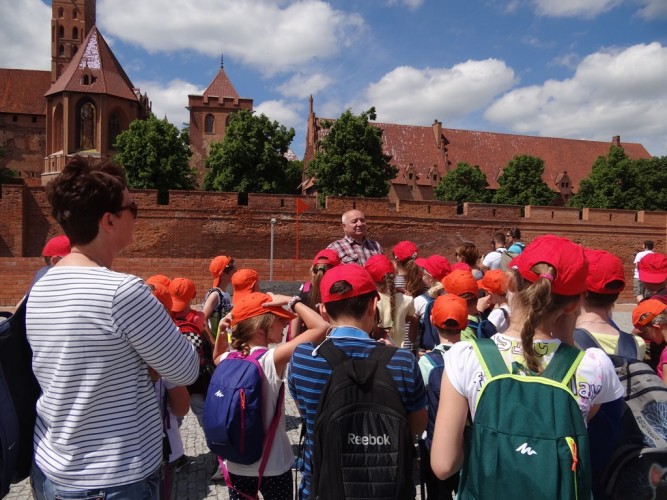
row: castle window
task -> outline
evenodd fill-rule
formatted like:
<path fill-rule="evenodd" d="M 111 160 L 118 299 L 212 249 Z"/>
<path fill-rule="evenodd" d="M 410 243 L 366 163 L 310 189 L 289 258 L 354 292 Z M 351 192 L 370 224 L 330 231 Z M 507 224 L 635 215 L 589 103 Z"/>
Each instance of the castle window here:
<path fill-rule="evenodd" d="M 59 18 L 63 18 L 64 16 L 64 10 L 61 6 L 58 10 L 58 16 Z"/>
<path fill-rule="evenodd" d="M 37 123 L 37 118 L 38 117 L 34 116 L 32 118 L 32 123 Z"/>
<path fill-rule="evenodd" d="M 433 180 L 436 181 L 437 181 L 438 177 L 438 176 L 437 174 L 433 174 Z"/>
<path fill-rule="evenodd" d="M 18 119 L 17 115 L 13 115 L 12 118 L 12 122 L 17 122 L 18 120 Z"/>
<path fill-rule="evenodd" d="M 79 36 L 78 32 L 78 28 L 76 27 L 75 26 L 72 30 L 72 38 L 76 40 L 78 40 L 78 36 Z"/>
<path fill-rule="evenodd" d="M 94 105 L 91 101 L 86 101 L 79 106 L 78 123 L 77 145 L 79 150 L 92 150 L 96 149 L 96 110 Z"/>
<path fill-rule="evenodd" d="M 212 114 L 207 114 L 205 118 L 205 133 L 208 134 L 213 134 L 214 132 L 214 118 Z"/>
<path fill-rule="evenodd" d="M 64 45 L 61 44 L 59 47 L 59 54 L 60 56 L 64 56 L 65 52 L 65 49 Z"/>
<path fill-rule="evenodd" d="M 60 25 L 58 29 L 58 34 L 59 38 L 64 38 L 65 34 L 64 26 Z"/>
<path fill-rule="evenodd" d="M 78 17 L 78 10 L 76 9 L 74 9 L 72 15 L 73 19 L 77 19 Z"/>
<path fill-rule="evenodd" d="M 120 133 L 120 121 L 118 115 L 115 113 L 111 113 L 109 120 L 109 144 L 110 148 L 114 148 L 114 144 L 117 137 Z"/>

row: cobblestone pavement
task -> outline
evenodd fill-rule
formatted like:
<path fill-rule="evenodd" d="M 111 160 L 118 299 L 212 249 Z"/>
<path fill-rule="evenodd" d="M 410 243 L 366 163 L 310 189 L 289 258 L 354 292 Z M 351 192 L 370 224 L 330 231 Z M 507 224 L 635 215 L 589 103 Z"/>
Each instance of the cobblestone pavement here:
<path fill-rule="evenodd" d="M 181 429 L 181 433 L 185 448 L 186 455 L 191 458 L 190 464 L 184 467 L 176 474 L 173 488 L 172 499 L 177 500 L 229 499 L 224 481 L 210 481 L 217 465 L 214 457 L 207 447 L 203 432 L 193 414 L 189 413 L 185 418 Z M 285 425 L 296 456 L 300 432 L 298 411 L 294 401 L 287 390 L 285 399 L 287 419 Z M 620 328 L 630 332 L 632 327 L 631 318 L 632 305 L 621 305 L 615 310 L 614 319 Z M 11 487 L 7 500 L 21 500 L 33 498 L 28 479 Z M 417 499 L 421 499 L 419 488 L 417 486 Z"/>

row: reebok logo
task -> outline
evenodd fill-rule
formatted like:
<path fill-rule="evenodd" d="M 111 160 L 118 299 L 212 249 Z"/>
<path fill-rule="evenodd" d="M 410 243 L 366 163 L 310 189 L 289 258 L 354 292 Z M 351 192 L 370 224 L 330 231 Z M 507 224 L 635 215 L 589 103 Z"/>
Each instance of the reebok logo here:
<path fill-rule="evenodd" d="M 217 390 L 214 394 L 215 396 L 220 398 L 223 397 L 224 397 L 224 395 L 221 390 Z"/>
<path fill-rule="evenodd" d="M 528 454 L 529 456 L 538 454 L 537 453 L 536 451 L 535 451 L 526 444 L 528 443 L 523 443 L 522 445 L 518 447 L 515 451 L 519 452 L 522 454 Z"/>
<path fill-rule="evenodd" d="M 390 445 L 390 441 L 389 436 L 385 434 L 381 436 L 368 435 L 362 436 L 356 435 L 352 433 L 348 433 L 348 444 L 361 445 L 367 446 L 370 445 L 372 446 L 377 445 Z"/>

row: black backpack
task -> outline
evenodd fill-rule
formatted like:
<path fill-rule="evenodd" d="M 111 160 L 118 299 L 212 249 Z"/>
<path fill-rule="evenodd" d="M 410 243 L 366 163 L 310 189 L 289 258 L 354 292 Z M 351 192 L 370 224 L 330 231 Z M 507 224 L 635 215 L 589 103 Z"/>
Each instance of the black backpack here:
<path fill-rule="evenodd" d="M 413 493 L 412 474 L 413 459 L 415 451 L 406 413 L 394 381 L 386 368 L 397 348 L 379 344 L 367 358 L 350 358 L 330 341 L 325 341 L 317 350 L 332 367 L 333 371 L 320 397 L 314 431 L 312 498 L 338 500 L 343 498 L 388 499 L 405 500 Z"/>
<path fill-rule="evenodd" d="M 36 402 L 41 392 L 39 385 L 32 371 L 32 350 L 27 340 L 25 323 L 27 295 L 13 314 L 5 312 L 0 313 L 0 388 L 0 499 L 8 493 L 10 485 L 26 478 L 29 474 L 33 458 L 33 436 L 36 417 Z"/>

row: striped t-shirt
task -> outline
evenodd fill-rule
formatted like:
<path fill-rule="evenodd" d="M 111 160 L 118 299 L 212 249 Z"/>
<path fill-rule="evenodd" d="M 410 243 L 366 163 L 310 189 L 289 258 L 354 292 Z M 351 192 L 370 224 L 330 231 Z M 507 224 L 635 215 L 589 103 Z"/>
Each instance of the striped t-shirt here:
<path fill-rule="evenodd" d="M 153 387 L 146 368 L 150 365 L 163 377 L 178 385 L 186 385 L 196 380 L 199 370 L 198 357 L 192 346 L 181 334 L 163 307 L 139 278 L 104 268 L 56 266 L 34 285 L 28 300 L 26 322 L 28 339 L 33 351 L 33 369 L 42 390 L 37 406 L 37 418 L 34 435 L 36 463 L 48 478 L 54 482 L 77 488 L 92 488 L 118 486 L 142 480 L 158 468 L 162 458 L 162 423 Z"/>
<path fill-rule="evenodd" d="M 332 372 L 332 368 L 322 356 L 315 353 L 313 344 L 307 343 L 298 346 L 292 357 L 288 379 L 289 389 L 296 402 L 306 426 L 306 433 L 304 449 L 304 460 L 300 490 L 302 500 L 310 499 L 310 485 L 312 477 L 312 458 L 315 421 L 319 399 Z M 425 387 L 417 363 L 410 350 L 398 349 L 387 366 L 388 371 L 395 383 L 407 414 L 422 410 L 427 406 Z M 353 327 L 337 327 L 329 334 L 329 339 L 348 356 L 355 358 L 367 358 L 379 343 L 370 339 L 366 333 Z"/>

